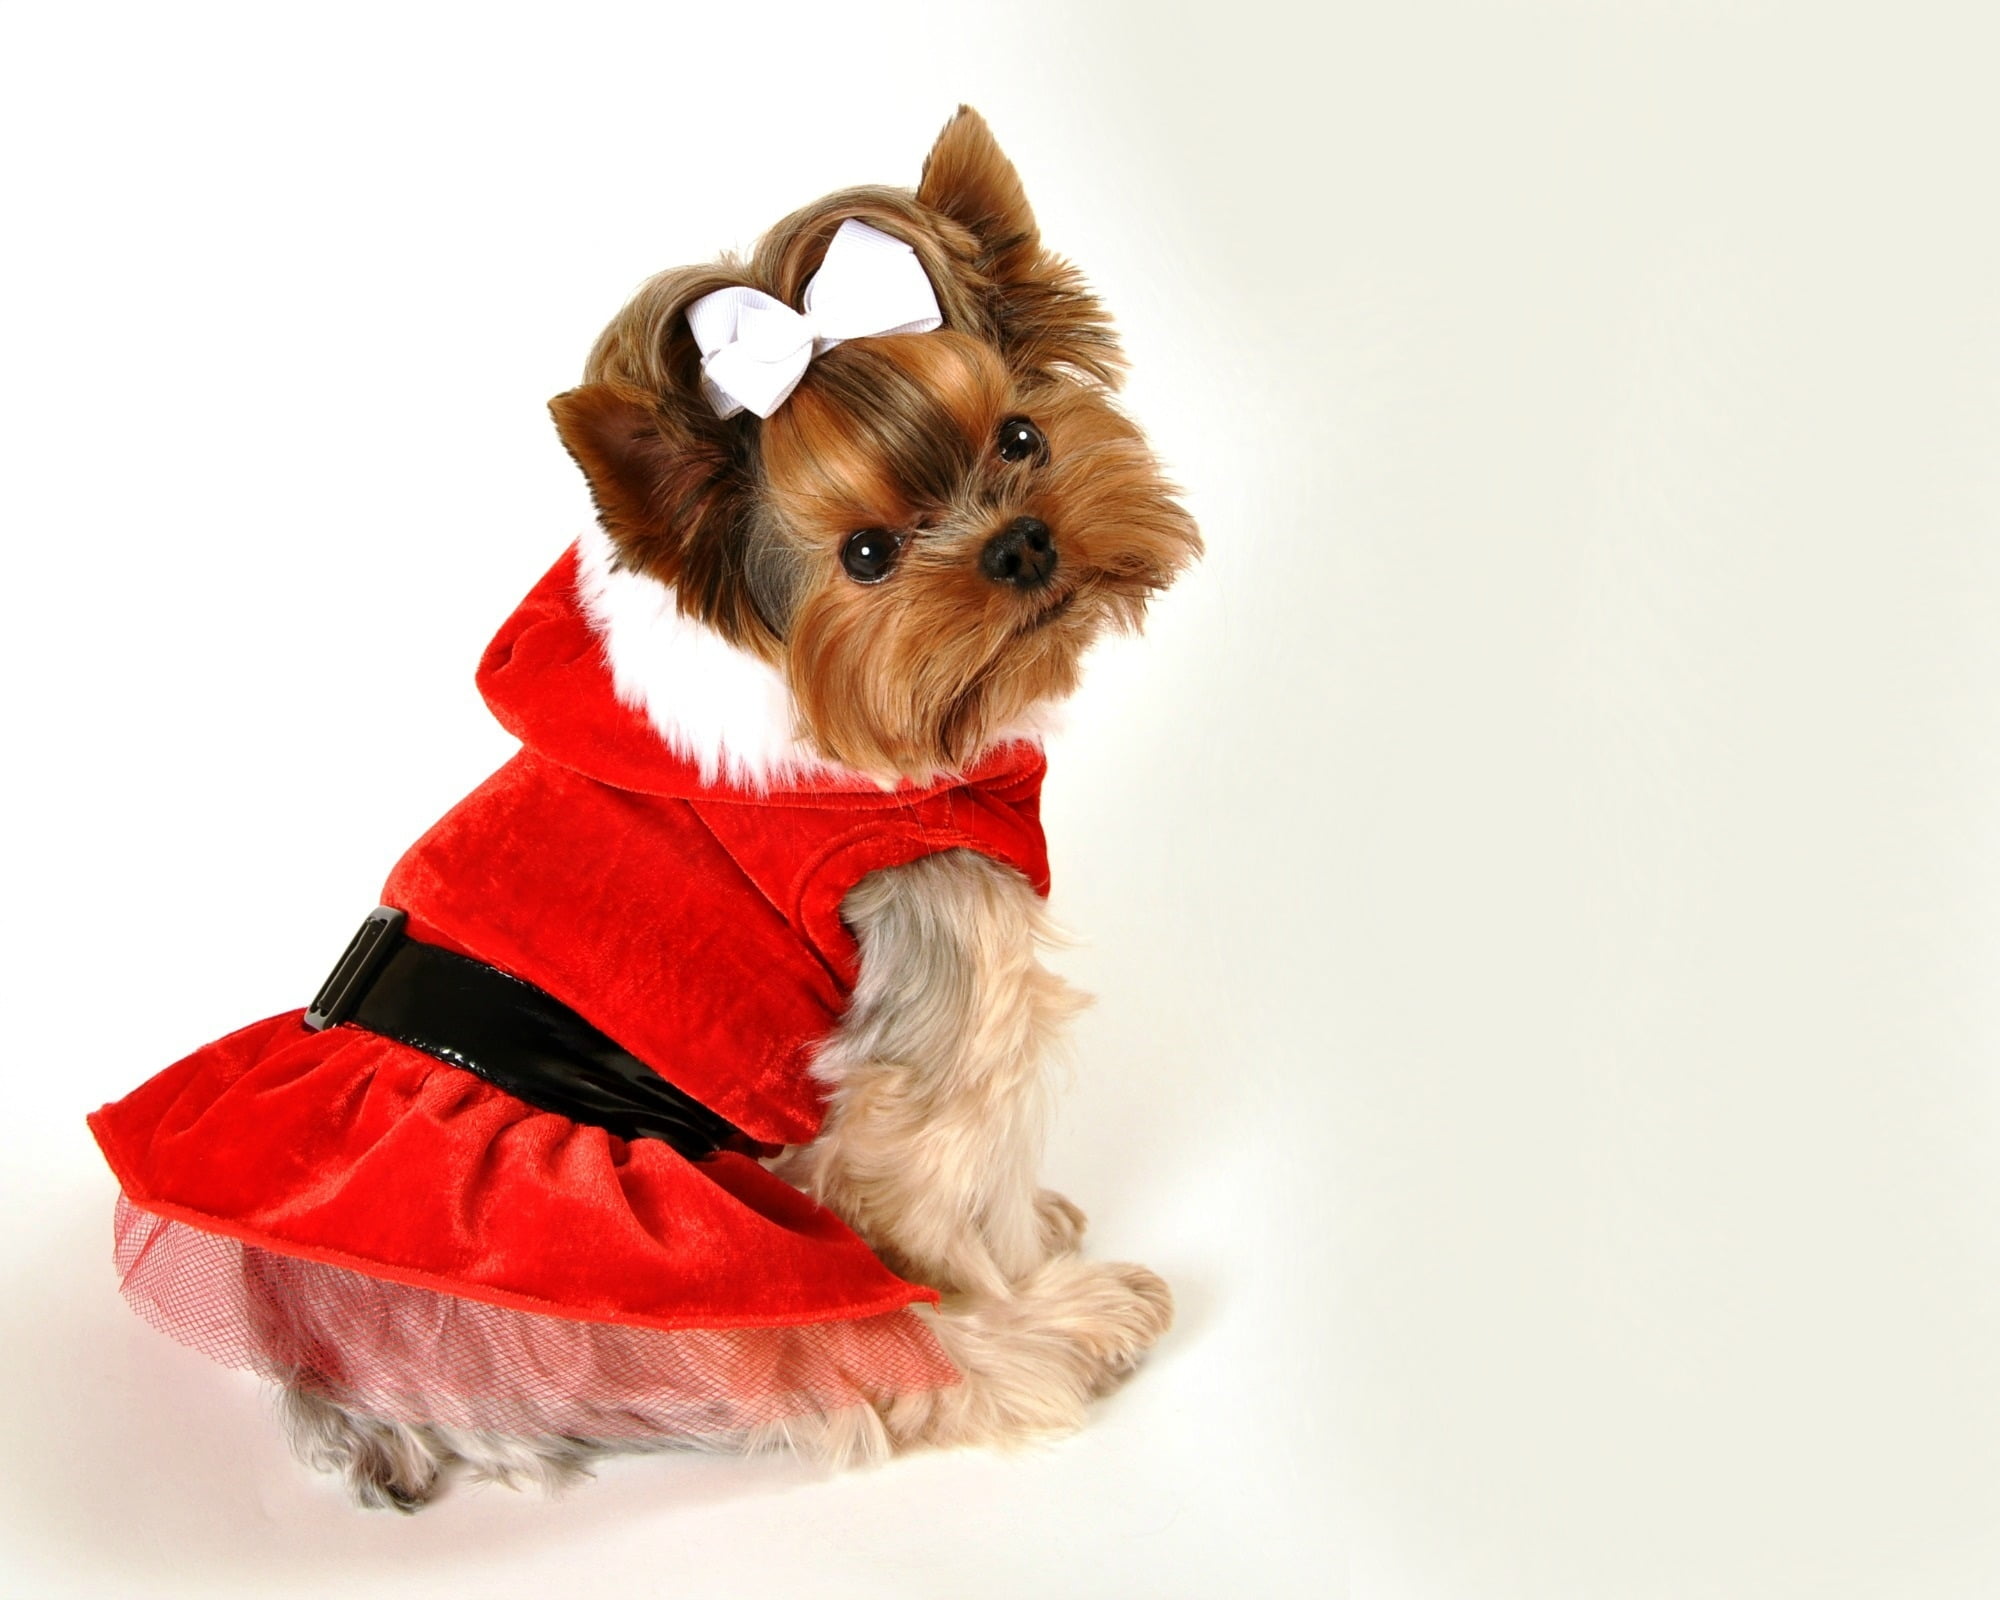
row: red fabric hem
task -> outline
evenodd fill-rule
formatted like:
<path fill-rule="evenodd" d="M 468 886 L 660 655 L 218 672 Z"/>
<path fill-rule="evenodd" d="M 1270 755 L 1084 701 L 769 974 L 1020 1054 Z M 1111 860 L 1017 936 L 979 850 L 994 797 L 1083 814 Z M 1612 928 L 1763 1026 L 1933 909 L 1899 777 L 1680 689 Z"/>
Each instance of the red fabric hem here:
<path fill-rule="evenodd" d="M 674 1331 L 797 1326 L 859 1320 L 903 1309 L 917 1303 L 938 1303 L 938 1291 L 925 1286 L 905 1284 L 905 1291 L 845 1308 L 835 1315 L 777 1314 L 758 1316 L 704 1314 L 698 1318 L 665 1318 L 634 1314 L 611 1316 L 533 1296 L 367 1259 L 341 1251 L 292 1241 L 150 1195 L 115 1147 L 101 1121 L 102 1109 L 85 1119 L 128 1201 L 144 1211 L 278 1254 L 358 1272 L 367 1276 L 515 1310 L 582 1321 Z"/>

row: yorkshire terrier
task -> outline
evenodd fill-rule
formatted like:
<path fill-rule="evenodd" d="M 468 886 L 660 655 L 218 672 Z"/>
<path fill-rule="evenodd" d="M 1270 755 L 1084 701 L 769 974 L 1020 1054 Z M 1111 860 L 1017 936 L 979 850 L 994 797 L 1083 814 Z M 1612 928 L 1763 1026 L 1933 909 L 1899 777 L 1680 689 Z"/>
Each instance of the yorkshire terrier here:
<path fill-rule="evenodd" d="M 1132 628 L 1202 546 L 1144 438 L 1112 400 L 1124 360 L 1105 313 L 1075 270 L 1045 249 L 1015 171 L 976 112 L 962 107 L 930 150 L 918 186 L 835 192 L 778 223 L 747 259 L 668 271 L 647 282 L 595 343 L 582 384 L 551 402 L 560 438 L 587 478 L 599 519 L 501 631 L 481 668 L 481 688 L 524 750 L 413 846 L 312 1008 L 257 1023 L 193 1055 L 92 1119 L 119 1182 L 118 1259 L 134 1307 L 186 1342 L 277 1380 L 294 1448 L 368 1504 L 415 1509 L 458 1467 L 477 1477 L 558 1484 L 609 1450 L 791 1446 L 836 1464 L 930 1444 L 1006 1444 L 1070 1431 L 1169 1326 L 1168 1286 L 1146 1268 L 1084 1259 L 1082 1212 L 1036 1182 L 1049 1057 L 1079 998 L 1046 968 L 1039 730 L 1101 632 Z"/>

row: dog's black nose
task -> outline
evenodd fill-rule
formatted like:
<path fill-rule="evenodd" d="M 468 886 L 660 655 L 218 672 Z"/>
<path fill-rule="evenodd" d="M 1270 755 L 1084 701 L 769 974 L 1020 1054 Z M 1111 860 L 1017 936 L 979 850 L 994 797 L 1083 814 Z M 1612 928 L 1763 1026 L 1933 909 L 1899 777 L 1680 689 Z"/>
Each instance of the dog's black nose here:
<path fill-rule="evenodd" d="M 1031 590 L 1046 584 L 1055 570 L 1057 558 L 1053 537 L 1046 524 L 1034 517 L 1018 517 L 988 541 L 981 552 L 980 567 L 984 575 L 997 582 L 1007 583 L 1023 590 Z"/>

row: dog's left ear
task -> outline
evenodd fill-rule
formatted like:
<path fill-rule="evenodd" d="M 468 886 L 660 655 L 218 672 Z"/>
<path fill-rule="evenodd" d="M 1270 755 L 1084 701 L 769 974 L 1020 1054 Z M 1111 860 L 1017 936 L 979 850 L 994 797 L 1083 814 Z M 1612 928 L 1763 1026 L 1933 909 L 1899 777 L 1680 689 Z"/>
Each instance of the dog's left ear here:
<path fill-rule="evenodd" d="M 937 139 L 924 164 L 916 199 L 970 230 L 979 248 L 973 266 L 993 287 L 989 308 L 1001 345 L 1011 363 L 1025 372 L 1048 374 L 1068 367 L 1115 388 L 1125 361 L 1105 311 L 1074 268 L 1045 249 L 1016 170 L 999 147 L 984 119 L 969 106 L 962 106 Z"/>
<path fill-rule="evenodd" d="M 563 443 L 585 475 L 602 524 L 617 552 L 619 563 L 673 586 L 680 609 L 713 627 L 734 643 L 758 649 L 772 638 L 743 579 L 743 527 L 750 498 L 747 478 L 731 445 L 729 426 L 715 417 L 705 401 L 661 399 L 625 382 L 597 381 L 554 397 L 549 406 Z"/>

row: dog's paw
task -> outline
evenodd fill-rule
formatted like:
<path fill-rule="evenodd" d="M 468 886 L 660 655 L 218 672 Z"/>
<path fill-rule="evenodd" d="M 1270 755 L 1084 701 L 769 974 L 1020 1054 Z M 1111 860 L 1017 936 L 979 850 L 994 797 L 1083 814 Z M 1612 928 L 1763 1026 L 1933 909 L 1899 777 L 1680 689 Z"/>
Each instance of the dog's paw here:
<path fill-rule="evenodd" d="M 1171 1289 L 1159 1275 L 1134 1263 L 1080 1263 L 1067 1298 L 1069 1335 L 1091 1360 L 1093 1393 L 1103 1394 L 1131 1373 L 1141 1358 L 1170 1328 L 1174 1311 Z"/>
<path fill-rule="evenodd" d="M 1074 1254 L 1080 1247 L 1087 1224 L 1085 1213 L 1066 1197 L 1052 1190 L 1042 1189 L 1037 1194 L 1036 1210 L 1044 1251 L 1044 1259 Z"/>
<path fill-rule="evenodd" d="M 353 1503 L 361 1508 L 413 1513 L 434 1499 L 443 1487 L 442 1467 L 452 1458 L 451 1452 L 439 1446 L 427 1430 L 352 1413 L 322 1395 L 290 1383 L 279 1392 L 278 1412 L 296 1456 L 309 1467 L 341 1476 Z"/>

